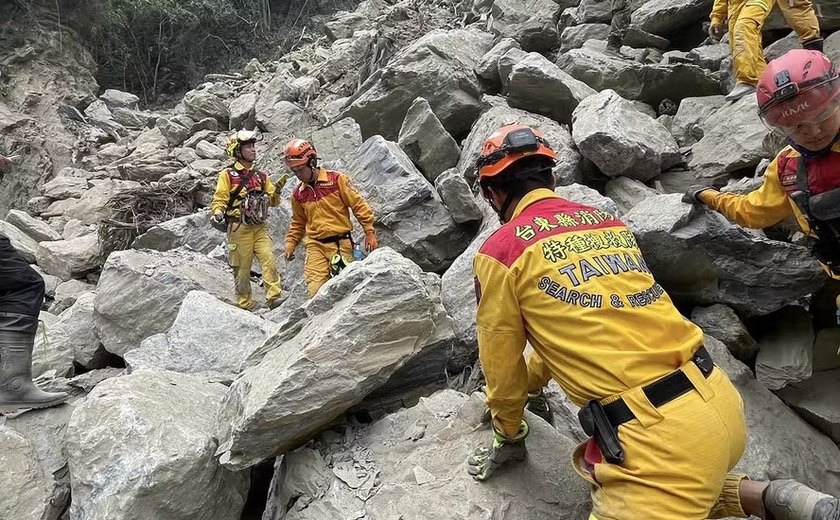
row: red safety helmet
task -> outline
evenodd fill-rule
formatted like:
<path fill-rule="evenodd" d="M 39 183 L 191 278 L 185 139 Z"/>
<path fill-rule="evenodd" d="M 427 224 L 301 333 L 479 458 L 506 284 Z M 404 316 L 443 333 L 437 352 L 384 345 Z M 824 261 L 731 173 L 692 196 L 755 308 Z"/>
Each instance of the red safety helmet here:
<path fill-rule="evenodd" d="M 756 93 L 760 116 L 766 125 L 777 128 L 789 134 L 794 133 L 802 123 L 819 123 L 831 116 L 838 107 L 838 96 L 840 89 L 837 72 L 829 58 L 819 51 L 800 49 L 795 49 L 768 63 L 757 84 Z"/>
<path fill-rule="evenodd" d="M 509 124 L 498 129 L 485 141 L 480 155 L 476 162 L 479 179 L 485 179 L 497 176 L 514 163 L 526 157 L 542 156 L 553 161 L 556 159 L 556 155 L 540 131 L 521 124 Z"/>
<path fill-rule="evenodd" d="M 317 158 L 317 153 L 315 148 L 310 141 L 299 139 L 292 139 L 284 148 L 283 156 L 286 164 L 290 169 L 299 166 L 309 165 L 312 160 Z"/>

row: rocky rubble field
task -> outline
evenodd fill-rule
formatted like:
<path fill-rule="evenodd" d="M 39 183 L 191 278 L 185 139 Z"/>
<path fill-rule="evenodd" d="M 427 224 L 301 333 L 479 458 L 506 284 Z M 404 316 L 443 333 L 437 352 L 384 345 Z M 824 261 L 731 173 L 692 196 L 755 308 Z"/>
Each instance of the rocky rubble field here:
<path fill-rule="evenodd" d="M 749 447 L 738 468 L 757 478 L 791 477 L 840 496 L 839 330 L 814 328 L 810 296 L 827 282 L 822 270 L 785 224 L 766 231 L 742 229 L 715 213 L 680 201 L 682 190 L 699 180 L 740 192 L 755 188 L 779 144 L 758 119 L 754 98 L 724 103 L 732 82 L 727 43 L 707 44 L 702 26 L 712 5 L 710 0 L 648 0 L 635 5 L 624 60 L 604 53 L 610 8 L 600 0 L 457 0 L 362 0 L 354 12 L 339 12 L 323 22 L 321 38 L 267 64 L 253 60 L 241 71 L 210 75 L 171 109 L 145 110 L 133 94 L 99 89 L 91 74 L 91 59 L 80 42 L 48 32 L 2 61 L 11 74 L 0 97 L 0 147 L 21 153 L 16 169 L 0 178 L 0 229 L 43 276 L 49 290 L 33 364 L 43 387 L 71 392 L 72 400 L 61 407 L 0 418 L 0 518 L 28 520 L 429 519 L 586 519 L 589 493 L 569 465 L 569 454 L 581 435 L 573 407 L 553 386 L 554 425 L 531 415 L 530 460 L 481 485 L 466 475 L 466 456 L 490 435 L 481 422 L 483 407 L 478 385 L 472 257 L 499 221 L 474 189 L 474 163 L 484 138 L 504 123 L 519 122 L 539 128 L 558 152 L 558 194 L 612 213 L 631 227 L 654 274 L 688 317 L 703 328 L 716 361 L 732 378 L 744 397 L 750 430 Z M 312 139 L 328 166 L 345 170 L 374 209 L 381 248 L 342 272 L 306 301 L 301 258 L 283 262 L 282 239 L 290 220 L 289 184 L 269 217 L 285 295 L 281 307 L 247 312 L 232 306 L 232 278 L 223 253 L 224 235 L 210 227 L 207 210 L 231 128 L 259 128 L 258 165 L 277 177 L 283 169 L 279 151 L 290 136 Z M 184 187 L 197 211 L 154 224 L 124 249 L 105 255 L 99 233 L 113 196 L 148 187 Z M 840 26 L 840 2 L 821 2 L 820 19 L 827 34 Z M 799 44 L 788 35 L 765 49 L 769 57 Z M 840 33 L 826 38 L 826 53 L 840 60 Z M 783 27 L 774 17 L 767 30 Z"/>

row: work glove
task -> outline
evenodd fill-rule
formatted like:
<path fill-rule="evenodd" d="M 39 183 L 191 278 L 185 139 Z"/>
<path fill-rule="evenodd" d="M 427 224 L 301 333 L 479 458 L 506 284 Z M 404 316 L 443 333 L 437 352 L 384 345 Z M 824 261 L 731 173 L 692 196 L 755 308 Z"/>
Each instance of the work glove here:
<path fill-rule="evenodd" d="M 282 190 L 285 186 L 291 176 L 291 173 L 287 172 L 288 173 L 285 173 L 279 178 L 275 184 L 275 189 L 278 191 L 282 191 Z"/>
<path fill-rule="evenodd" d="M 693 203 L 698 202 L 702 204 L 704 202 L 699 198 L 699 194 L 705 191 L 710 190 L 715 190 L 712 187 L 703 185 L 691 185 L 688 189 L 683 196 L 681 200 L 686 203 Z"/>
<path fill-rule="evenodd" d="M 295 247 L 288 245 L 287 244 L 285 251 L 285 257 L 286 261 L 290 261 L 294 259 L 295 257 Z"/>
<path fill-rule="evenodd" d="M 366 232 L 365 243 L 365 248 L 366 252 L 370 252 L 378 248 L 378 243 L 376 238 L 375 231 L 371 230 L 371 231 Z"/>
<path fill-rule="evenodd" d="M 217 224 L 222 224 L 224 221 L 224 217 L 223 213 L 219 212 L 215 212 L 211 217 L 212 221 Z"/>
<path fill-rule="evenodd" d="M 484 481 L 490 478 L 495 471 L 508 461 L 523 461 L 527 456 L 527 449 L 524 441 L 529 432 L 529 426 L 523 419 L 518 434 L 512 438 L 507 437 L 494 426 L 493 431 L 493 440 L 490 448 L 479 446 L 468 460 L 468 472 L 476 481 Z"/>
<path fill-rule="evenodd" d="M 708 34 L 711 39 L 715 41 L 720 41 L 724 33 L 724 27 L 723 23 L 712 23 L 709 25 Z"/>

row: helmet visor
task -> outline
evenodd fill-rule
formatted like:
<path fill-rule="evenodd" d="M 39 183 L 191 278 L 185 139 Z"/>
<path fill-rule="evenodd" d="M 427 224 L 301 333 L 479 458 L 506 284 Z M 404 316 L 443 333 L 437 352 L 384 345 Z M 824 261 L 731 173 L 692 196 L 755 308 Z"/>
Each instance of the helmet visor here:
<path fill-rule="evenodd" d="M 796 132 L 805 125 L 815 125 L 823 122 L 834 114 L 838 107 L 838 94 L 840 85 L 836 79 L 817 84 L 808 88 L 793 92 L 779 100 L 773 100 L 760 110 L 759 114 L 765 125 L 790 135 Z M 792 83 L 790 86 L 795 87 Z"/>

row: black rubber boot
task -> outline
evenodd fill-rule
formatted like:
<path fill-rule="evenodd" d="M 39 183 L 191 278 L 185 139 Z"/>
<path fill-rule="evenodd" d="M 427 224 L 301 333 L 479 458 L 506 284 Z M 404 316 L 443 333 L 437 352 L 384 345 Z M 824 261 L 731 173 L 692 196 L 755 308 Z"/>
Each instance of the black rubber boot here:
<path fill-rule="evenodd" d="M 24 409 L 45 408 L 58 405 L 66 401 L 69 396 L 65 393 L 56 393 L 44 392 L 33 383 L 31 366 L 35 335 L 31 333 L 0 331 L 0 414 L 13 412 Z"/>

